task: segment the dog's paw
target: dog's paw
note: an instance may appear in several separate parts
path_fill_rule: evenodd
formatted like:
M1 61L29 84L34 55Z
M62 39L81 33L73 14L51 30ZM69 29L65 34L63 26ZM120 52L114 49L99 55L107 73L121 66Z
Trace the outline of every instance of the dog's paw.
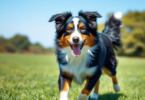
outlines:
M58 100L68 100L68 95L67 97L68 93L69 92L61 92L60 97L60 99Z
M77 100L89 100L87 95L85 94L80 93Z
M62 97L58 100L68 100L68 98L66 97Z
M117 85L113 85L113 87L116 92L120 91L120 87L118 83Z
M88 100L99 100L91 97L88 97Z
M93 93L90 98L92 99L90 100L98 100L98 97L99 95L95 93Z

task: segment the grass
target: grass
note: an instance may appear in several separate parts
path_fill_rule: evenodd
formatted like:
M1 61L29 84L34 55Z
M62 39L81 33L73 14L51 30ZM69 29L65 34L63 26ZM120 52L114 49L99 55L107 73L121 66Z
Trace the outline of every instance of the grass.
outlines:
M57 82L58 78L59 70L55 55L29 55L7 54L0 54L0 100L58 100L58 86ZM114 92L111 79L107 76L106 75L102 75L100 81L99 100L145 100L145 59L141 58L134 58L120 57L118 58L119 62L117 70L117 76L121 87L121 91L117 93ZM77 100L77 97L81 91L84 85L78 85L74 83L72 83L72 87L69 93L69 100Z

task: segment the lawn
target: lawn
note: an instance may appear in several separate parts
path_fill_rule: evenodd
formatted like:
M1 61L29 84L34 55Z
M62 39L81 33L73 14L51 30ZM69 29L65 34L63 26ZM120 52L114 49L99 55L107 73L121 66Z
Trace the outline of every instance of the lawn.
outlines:
M57 83L59 71L58 66L56 59L56 56L52 55L31 55L9 54L0 54L0 100L58 100L58 85ZM117 76L121 87L121 91L117 93L116 94L113 90L112 83L111 79L107 76L106 75L102 75L100 81L99 100L145 100L145 59L143 58L136 58L118 57L118 61L119 63L117 69ZM72 83L72 87L69 93L69 100L77 100L77 97L81 91L84 85L78 85L74 83Z

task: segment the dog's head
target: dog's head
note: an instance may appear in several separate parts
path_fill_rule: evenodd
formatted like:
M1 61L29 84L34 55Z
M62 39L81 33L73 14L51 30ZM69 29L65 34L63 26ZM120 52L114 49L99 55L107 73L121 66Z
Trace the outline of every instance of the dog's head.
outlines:
M63 49L69 47L70 47L72 51L72 54L77 57L78 56L81 54L81 50L83 49L83 46L93 47L97 36L96 31L97 31L97 27L96 18L102 17L96 12L84 12L80 11L79 14L79 16L73 17L72 18L72 14L69 12L64 13L60 14L53 15L50 19L49 22L55 21L56 23L56 34L57 32L56 39L56 44L59 48Z

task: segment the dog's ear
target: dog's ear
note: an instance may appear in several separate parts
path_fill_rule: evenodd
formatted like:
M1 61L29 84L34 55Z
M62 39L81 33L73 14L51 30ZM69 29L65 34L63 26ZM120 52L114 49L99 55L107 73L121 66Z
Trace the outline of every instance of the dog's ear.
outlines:
M67 12L65 13L53 15L50 19L49 22L51 22L55 20L56 26L57 31L61 29L62 29L63 24L68 18L72 16L73 15L69 12Z
M97 27L97 23L96 22L97 18L101 18L101 15L97 12L86 12L80 11L79 13L79 17L80 16L87 20L88 21L90 21L88 22L92 25L90 25L91 27L96 29Z

